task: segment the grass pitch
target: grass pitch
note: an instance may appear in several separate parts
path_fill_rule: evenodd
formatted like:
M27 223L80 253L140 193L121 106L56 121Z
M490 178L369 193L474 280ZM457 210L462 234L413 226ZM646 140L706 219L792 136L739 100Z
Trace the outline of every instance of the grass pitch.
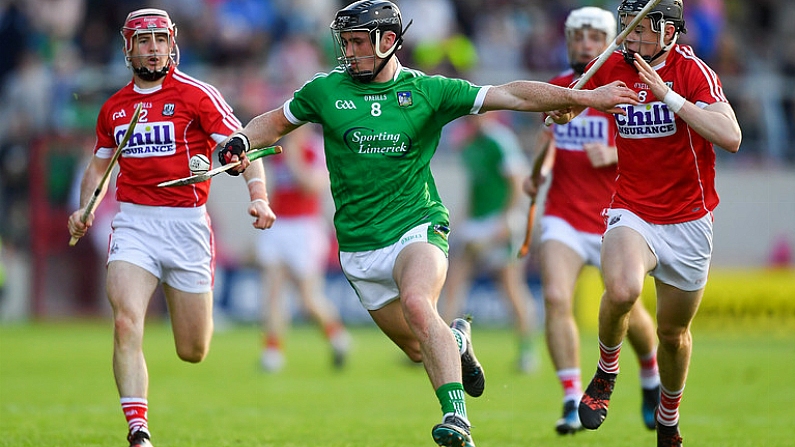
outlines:
M383 447L434 446L429 430L441 419L440 408L423 369L409 364L395 347L374 327L353 328L354 349L345 371L332 370L329 352L319 332L312 327L295 327L287 337L287 367L278 375L263 374L258 366L260 336L257 327L235 327L215 334L209 358L199 365L186 364L177 359L169 326L156 321L147 326L145 347L150 375L149 420L155 447L220 446L305 447L379 446ZM112 378L110 321L0 325L0 446L125 446L126 427ZM694 327L695 346L689 378L682 405L682 431L686 445L704 447L793 446L795 387L795 336L791 326L778 329L734 326L721 323ZM541 370L531 375L519 375L514 368L515 342L508 329L478 327L476 323L472 330L479 358L486 368L487 386L485 396L467 401L475 441L479 447L546 446L594 446L631 447L656 445L655 434L642 427L636 362L629 346L623 352L621 373L606 422L599 430L560 438L552 429L561 409L561 392L541 339L536 343L542 354ZM597 348L594 334L583 334L583 380L586 385L596 363Z

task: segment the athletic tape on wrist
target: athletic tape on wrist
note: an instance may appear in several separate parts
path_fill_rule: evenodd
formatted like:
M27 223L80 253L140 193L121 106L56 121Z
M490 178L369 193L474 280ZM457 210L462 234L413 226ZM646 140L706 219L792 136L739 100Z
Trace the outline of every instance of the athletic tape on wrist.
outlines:
M247 185L251 185L253 183L265 183L263 179L261 178L255 178L257 177L247 180Z
M251 200L252 205L253 204L257 202L261 202L266 205L269 205L269 201L267 199L257 198L258 199Z
M663 101L673 113L678 113L684 105L686 101L682 96L675 92L671 89L664 95Z

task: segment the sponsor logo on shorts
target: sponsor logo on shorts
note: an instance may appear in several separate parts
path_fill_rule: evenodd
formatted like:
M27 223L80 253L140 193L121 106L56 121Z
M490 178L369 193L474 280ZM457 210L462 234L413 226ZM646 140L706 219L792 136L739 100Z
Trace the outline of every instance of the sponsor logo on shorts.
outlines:
M619 214L610 219L609 224L610 226L614 225L620 221L621 217L621 215Z
M418 233L414 233L416 234L412 234L406 235L400 239L400 245L404 245L412 241L420 239L424 239L423 238L422 234Z

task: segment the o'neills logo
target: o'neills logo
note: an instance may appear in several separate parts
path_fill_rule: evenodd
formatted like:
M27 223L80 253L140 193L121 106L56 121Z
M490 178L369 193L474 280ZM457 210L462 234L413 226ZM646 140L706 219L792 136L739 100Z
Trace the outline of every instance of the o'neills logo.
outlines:
M150 122L138 124L134 129L128 143L122 151L122 156L127 157L143 158L154 156L165 156L174 154L176 151L176 146L174 136L174 122L166 121L164 122ZM127 130L127 126L118 126L115 130L115 137L118 144Z
M660 101L637 106L622 106L626 111L626 116L619 115L615 115L616 122L618 127L618 133L624 138L631 139L652 138L668 136L676 134L675 114L671 112L665 104Z
M348 130L343 136L345 142L347 146L352 152L360 154L370 154L397 157L405 156L411 148L411 141L410 137L400 132L394 133L387 131L379 131L372 129L361 127L356 127Z

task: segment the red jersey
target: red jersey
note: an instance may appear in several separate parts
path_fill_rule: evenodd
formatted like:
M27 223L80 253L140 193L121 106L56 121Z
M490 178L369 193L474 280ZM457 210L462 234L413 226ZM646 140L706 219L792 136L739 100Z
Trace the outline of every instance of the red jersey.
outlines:
M322 213L322 207L320 195L303 191L299 186L287 165L284 157L274 157L271 162L272 170L271 174L274 181L274 190L271 196L272 208L277 215L284 217L298 217L317 216ZM304 164L312 169L326 169L322 138L312 133L301 146L293 149L300 151Z
M678 117L641 82L634 66L626 62L620 52L614 52L584 87L592 89L615 80L623 81L631 89L639 93L642 105L636 106L622 106L627 112L626 116L615 115L617 127L618 172L615 194L610 208L627 208L648 222L656 224L674 224L698 219L715 209L719 201L715 186L715 154L713 145ZM695 55L688 45L674 45L665 62L654 68L660 76L677 94L701 107L718 102L727 102L718 75Z
M232 109L214 87L189 76L172 67L159 87L148 89L140 89L131 82L111 96L103 105L98 116L96 130L97 139L94 150L95 155L102 158L110 158L127 129L136 105L142 101L143 106L139 120L127 145L123 150L119 162L116 195L118 201L150 206L195 207L205 204L211 186L209 181L180 187L158 188L157 184L167 180L190 176L189 160L193 155L203 154L211 160L214 147L242 126L234 115Z
M577 230L600 235L606 229L602 212L609 204L614 191L616 172L616 165L599 168L593 167L583 147L584 143L599 143L609 146L615 146L616 124L611 115L587 107L582 113L565 125L552 124L550 131L554 133L555 159L552 171L552 181L547 192L544 215L560 217ZM574 71L568 70L549 81L553 84L566 87L570 86L576 79Z

